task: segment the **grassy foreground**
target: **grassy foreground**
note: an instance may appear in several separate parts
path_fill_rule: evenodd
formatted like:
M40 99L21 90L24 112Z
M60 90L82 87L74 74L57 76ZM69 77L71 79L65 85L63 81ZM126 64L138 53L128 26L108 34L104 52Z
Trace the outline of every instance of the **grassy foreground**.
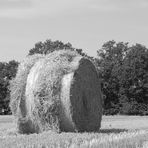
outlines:
M15 129L15 124L11 121L13 121L13 117L11 116L0 116L0 148L52 148L56 147L61 148L78 148L76 147L85 148L139 148L148 148L148 124L147 126L148 121L148 117L130 116L104 116L102 122L102 127L99 133L63 133L57 134L55 133L50 131L39 134L22 135L17 133Z

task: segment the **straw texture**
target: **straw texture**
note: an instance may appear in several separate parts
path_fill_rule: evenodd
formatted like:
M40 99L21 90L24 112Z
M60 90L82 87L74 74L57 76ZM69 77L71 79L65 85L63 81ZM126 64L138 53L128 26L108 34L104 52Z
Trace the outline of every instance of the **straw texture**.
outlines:
M69 50L59 50L61 51L56 51L46 56L42 56L37 58L29 57L37 60L26 60L27 65L32 65L24 67L22 63L19 68L18 73L16 77L13 81L11 86L11 90L12 96L10 105L13 113L16 117L19 131L23 133L35 132L37 133L49 130L53 130L57 132L64 131L72 131L70 132L79 131L81 132L86 131L94 131L99 130L102 116L102 99L99 76L98 75L95 67L92 62L87 59L80 56L77 52ZM19 94L15 93L21 90ZM26 75L22 75L23 72Z

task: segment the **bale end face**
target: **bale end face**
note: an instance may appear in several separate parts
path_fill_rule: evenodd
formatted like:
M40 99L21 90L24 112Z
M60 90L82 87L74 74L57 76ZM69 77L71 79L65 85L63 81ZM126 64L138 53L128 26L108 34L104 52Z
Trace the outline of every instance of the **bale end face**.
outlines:
M63 109L64 115L62 112L63 127L62 127L64 131L79 131L81 132L86 131L90 132L91 131L97 131L100 129L102 116L102 96L101 91L100 82L95 66L87 59L82 58L78 63L79 65L77 69L72 73L65 76L64 77L62 83L61 99L63 107Z

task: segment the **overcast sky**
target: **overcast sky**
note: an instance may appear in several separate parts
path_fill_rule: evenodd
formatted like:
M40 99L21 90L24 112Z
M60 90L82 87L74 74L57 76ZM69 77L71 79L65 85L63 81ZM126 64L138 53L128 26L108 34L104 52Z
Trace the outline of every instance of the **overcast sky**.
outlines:
M142 44L148 47L148 0L0 0L0 61L8 61L14 59L20 61L27 55L29 50L33 47L36 42L41 41L45 41L46 39L57 40L63 41L65 43L69 42L74 46L72 47L81 48L87 53L91 56L97 56L96 51L101 48L102 44L107 41L114 39L116 41L122 41L132 43L130 44L138 43Z

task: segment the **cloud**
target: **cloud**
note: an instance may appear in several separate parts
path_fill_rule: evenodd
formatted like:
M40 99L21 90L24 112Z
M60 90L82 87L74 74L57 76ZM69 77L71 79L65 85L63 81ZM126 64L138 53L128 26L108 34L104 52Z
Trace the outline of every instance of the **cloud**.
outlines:
M30 4L30 0L0 0L0 8L1 10L8 9L16 9L14 8L23 7L21 8L25 7L29 7L31 3Z
M80 14L83 12L87 13L92 12L107 12L105 13L112 12L120 12L131 11L132 9L141 8L148 8L148 1L146 0L98 0L1 0L0 3L0 18L25 18L40 17L44 16L53 17L57 17L55 16L65 14L65 15L76 14Z
M148 8L148 1L146 0L92 0L90 4L91 7L89 7L99 12L120 12L131 11L137 9L139 9Z
M58 14L64 13L71 13L70 9L71 10L74 11L74 9L80 8L84 6L86 1L86 4L88 0L74 0L76 1L70 0L60 0L62 1L56 0L26 0L26 2L26 3L22 3L21 2L23 1L19 0L6 0L5 3L0 3L1 4L1 8L3 8L4 9L0 9L0 17L7 18L27 18L38 17L46 15L50 17L54 16ZM26 4L27 3L28 4L28 8ZM6 5L6 4L8 4L7 8ZM12 3L16 3L12 5ZM5 1L3 0L2 0L3 2Z

